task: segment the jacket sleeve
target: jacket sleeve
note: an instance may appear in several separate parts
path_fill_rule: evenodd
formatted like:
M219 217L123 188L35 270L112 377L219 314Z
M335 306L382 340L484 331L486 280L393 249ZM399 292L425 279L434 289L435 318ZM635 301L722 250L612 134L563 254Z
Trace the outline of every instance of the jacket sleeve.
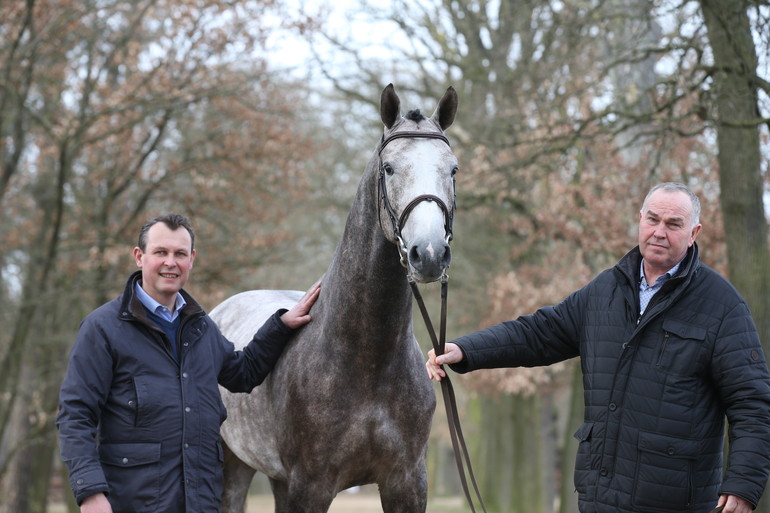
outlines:
M482 368L529 367L548 365L574 357L579 355L579 343L580 323L584 288L572 294L556 306L543 307L532 314L504 322L454 340L463 350L465 357L462 362L450 366L455 372L463 373Z
M262 383L275 366L285 347L291 339L296 330L286 326L279 317L288 310L280 309L268 318L249 343L242 351L234 351L227 357L218 377L219 384L232 392L249 392L256 386ZM229 341L228 346L233 347Z
M729 427L729 451L727 465L720 493L740 496L756 506L767 482L770 471L770 376L761 344L747 305L742 301L727 314L722 323L717 337L711 362L711 373L722 404L724 405Z
M70 355L68 367L60 389L59 410L56 421L62 459L69 471L69 482L79 506L85 498L100 492L107 494L109 489L98 455L97 440L97 429L101 410L105 402L111 386L113 362L105 336L97 324L87 318L82 324Z

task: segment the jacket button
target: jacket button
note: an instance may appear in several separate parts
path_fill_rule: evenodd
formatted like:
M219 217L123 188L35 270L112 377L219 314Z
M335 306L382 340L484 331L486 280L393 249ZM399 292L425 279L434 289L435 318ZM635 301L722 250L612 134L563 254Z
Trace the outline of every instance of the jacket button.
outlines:
M133 400L129 400L128 403L129 406L133 406L134 405L134 401Z
M83 479L78 479L76 482L76 484L81 485L85 482L84 481Z
M617 408L617 406L614 402L609 404L609 410L611 411L615 411Z
M185 412L188 412L188 414L191 410L192 409L188 406L186 407L185 408Z
M129 460L127 460L129 459L124 457L122 460L122 463L127 464Z
M668 447L667 451L669 455L674 455L675 453L675 449L672 447Z
M608 472L606 468L602 468L600 471L601 476L607 476L608 474Z
M187 372L183 372L182 375L183 378L187 378L188 377L188 373Z

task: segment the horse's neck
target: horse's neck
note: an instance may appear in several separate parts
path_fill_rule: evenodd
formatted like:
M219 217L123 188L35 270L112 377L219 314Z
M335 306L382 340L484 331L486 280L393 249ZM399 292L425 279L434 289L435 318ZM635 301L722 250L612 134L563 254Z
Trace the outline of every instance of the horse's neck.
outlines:
M370 162L348 216L344 232L322 285L325 302L323 315L327 316L325 328L358 339L365 344L379 344L382 340L392 344L395 338L401 340L411 333L411 293L404 268L400 265L397 248L384 237L379 222L375 171Z

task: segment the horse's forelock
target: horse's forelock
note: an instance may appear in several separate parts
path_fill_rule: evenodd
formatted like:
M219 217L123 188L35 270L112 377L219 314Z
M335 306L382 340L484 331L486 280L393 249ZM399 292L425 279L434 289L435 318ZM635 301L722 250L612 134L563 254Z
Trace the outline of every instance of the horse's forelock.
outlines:
M416 110L412 110L408 111L405 117L409 120L417 122L419 122L427 118L421 113L419 109L414 109Z

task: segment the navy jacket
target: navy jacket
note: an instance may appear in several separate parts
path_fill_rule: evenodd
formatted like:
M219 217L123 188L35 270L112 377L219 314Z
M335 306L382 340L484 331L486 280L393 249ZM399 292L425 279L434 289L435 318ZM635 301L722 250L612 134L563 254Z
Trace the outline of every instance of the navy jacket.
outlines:
M222 470L223 457L219 429L227 414L221 399L218 384L234 392L248 392L261 383L274 366L294 331L283 324L278 312L266 322L243 351L237 351L193 298L182 290L187 304L181 312L181 323L178 337L179 363L173 358L166 335L148 320L146 311L134 293L134 286L141 277L139 270L129 279L123 295L93 311L83 321L70 356L68 369L60 391L60 407L57 421L62 459L69 469L71 487L79 504L87 497L99 492L106 493L115 512L218 512L223 487Z
M579 355L583 374L585 421L575 435L580 442L575 469L575 482L581 513L671 512L676 511L709 512L721 493L737 495L756 505L764 489L770 469L770 375L749 308L729 282L699 261L697 245L692 245L679 270L652 299L643 316L639 317L638 281L641 258L638 248L559 304L455 340L465 353L465 360L451 367L459 373L481 368L546 365ZM729 423L730 447L726 470L723 476L723 439L725 415Z

